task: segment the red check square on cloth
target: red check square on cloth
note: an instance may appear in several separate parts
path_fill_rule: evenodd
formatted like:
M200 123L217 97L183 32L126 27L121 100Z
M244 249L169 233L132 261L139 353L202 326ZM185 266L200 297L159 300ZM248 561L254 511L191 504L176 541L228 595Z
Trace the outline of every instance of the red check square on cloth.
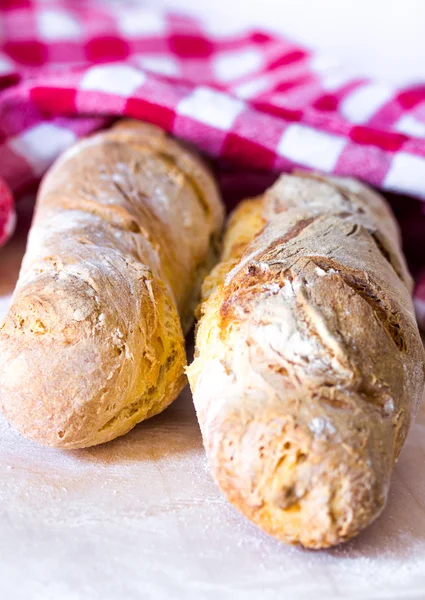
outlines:
M5 242L14 230L14 201L35 187L53 160L77 139L108 124L112 118L123 115L149 121L192 143L213 159L225 194L234 199L258 193L280 173L296 166L359 178L388 193L403 230L407 255L416 280L415 304L421 324L425 327L425 81L400 89L364 78L350 79L339 66L282 37L260 31L234 30L228 33L207 22L172 13L164 13L128 0L108 4L94 0L0 0L0 242Z

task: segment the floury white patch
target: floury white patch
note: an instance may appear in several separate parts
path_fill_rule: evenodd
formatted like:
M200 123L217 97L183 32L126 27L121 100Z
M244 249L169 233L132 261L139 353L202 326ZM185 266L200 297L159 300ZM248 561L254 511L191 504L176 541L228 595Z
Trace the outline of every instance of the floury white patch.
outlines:
M319 417L315 417L310 421L309 426L310 431L318 438L322 437L326 437L328 434L332 435L337 431L330 421L324 418Z

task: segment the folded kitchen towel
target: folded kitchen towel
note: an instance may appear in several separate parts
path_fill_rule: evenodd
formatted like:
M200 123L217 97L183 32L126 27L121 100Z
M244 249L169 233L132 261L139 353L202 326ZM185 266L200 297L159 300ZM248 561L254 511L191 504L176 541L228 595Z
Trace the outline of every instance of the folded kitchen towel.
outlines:
M0 0L0 243L6 241L14 229L13 194L16 201L35 186L52 161L76 139L106 125L114 117L123 115L149 121L192 143L215 160L219 178L235 197L268 183L277 173L298 166L337 174L355 176L387 192L397 193L393 200L401 222L417 284L415 300L420 320L425 323L425 118L425 80L399 89L364 78L349 78L340 66L282 37L262 31L233 30L183 15L162 12L128 0L110 4L94 0Z

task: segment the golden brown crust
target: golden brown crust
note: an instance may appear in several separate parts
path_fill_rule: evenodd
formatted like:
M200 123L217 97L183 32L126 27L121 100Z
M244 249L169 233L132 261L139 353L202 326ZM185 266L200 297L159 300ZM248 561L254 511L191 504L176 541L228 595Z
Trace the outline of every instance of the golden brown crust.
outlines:
M412 413L420 400L424 385L424 353L410 297L411 281L400 248L397 226L384 200L357 182L306 174L283 177L260 199L237 208L225 237L224 261L216 267L203 287L208 291L200 310L195 361L187 370L209 460L215 478L230 501L259 526L281 540L314 548L328 547L352 537L379 515L386 501L392 468L406 437ZM259 201L267 223L264 227L257 218Z
M181 322L185 331L191 323L202 277L213 263L214 241L221 229L223 210L213 178L198 157L156 127L133 121L124 121L109 130L82 140L62 156L50 170L41 185L27 249L11 308L0 330L0 399L2 410L13 425L27 436L45 444L66 448L83 447L107 441L125 433L138 422L164 409L178 394L184 384L185 351Z

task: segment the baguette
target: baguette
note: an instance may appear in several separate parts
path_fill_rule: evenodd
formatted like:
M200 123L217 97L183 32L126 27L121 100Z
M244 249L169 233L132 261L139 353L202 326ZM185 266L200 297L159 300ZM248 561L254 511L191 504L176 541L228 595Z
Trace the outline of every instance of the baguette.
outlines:
M0 328L0 405L7 419L24 435L46 445L67 448L85 447L108 441L127 432L140 421L160 412L176 397L185 384L184 367L186 363L183 332L191 325L203 276L213 265L216 244L223 222L223 208L213 177L197 156L156 127L134 121L122 121L111 129L82 140L60 157L44 178L40 188L26 252L10 310Z
M411 299L412 282L401 251L397 224L383 198L354 180L300 173L283 176L261 197L241 203L229 220L222 259L204 283L194 362L187 370L207 454L214 478L230 502L262 529L283 541L311 548L327 548L351 538L376 518L385 505L393 466L403 445L408 429L424 388L424 354Z

